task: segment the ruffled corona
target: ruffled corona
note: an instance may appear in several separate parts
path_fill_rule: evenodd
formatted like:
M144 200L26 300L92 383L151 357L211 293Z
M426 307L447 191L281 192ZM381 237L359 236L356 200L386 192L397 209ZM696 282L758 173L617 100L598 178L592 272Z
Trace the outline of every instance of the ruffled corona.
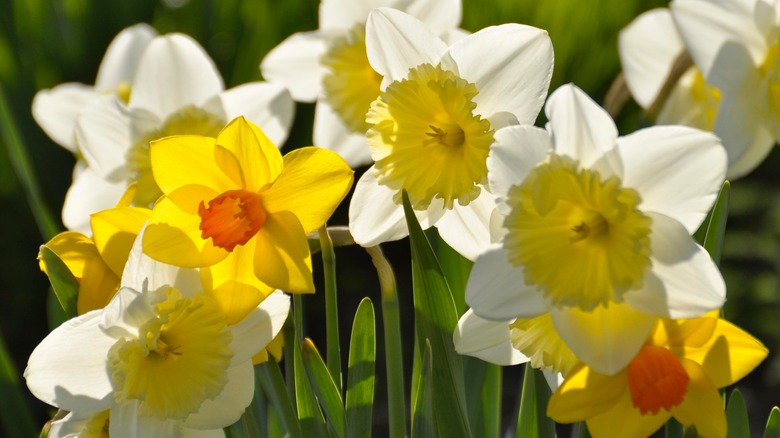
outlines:
M493 140L493 131L489 121L473 113L476 106L473 100L478 91L475 85L438 66L423 64L410 70L407 79L391 83L380 97L372 103L366 119L371 126L367 133L367 141L374 159L377 181L396 190L406 190L414 209L426 209L434 198L442 199L446 208L453 208L455 200L461 205L466 205L477 197L487 176L486 158Z
M201 218L200 228L202 232L201 237L205 240L211 238L215 246L220 247L228 251L232 251L236 245L243 245L256 235L267 219L267 213L263 207L261 195L244 190L232 190L221 194L208 203L207 208L202 200L198 209L198 213Z
M648 413L657 414L661 407L668 411L673 407L679 405L684 400L690 379L684 368L677 357L669 350L660 346L646 345L640 351L627 368L627 378L633 406L639 410L643 415Z
M381 76L373 70L369 63L366 52L365 37L365 29L363 25L357 24L346 34L335 39L329 49L321 58L321 63L331 71L323 77L324 99L335 111L344 123L352 132L365 133L369 126L366 122L366 115L371 103L380 94Z
M81 438L109 438L109 426L110 410L104 410L92 415L87 419L86 423L78 436Z
M144 415L153 416L161 420L172 419L183 420L198 409L205 400L213 398L222 391L227 381L227 372L233 353L229 346L232 336L227 327L227 319L220 311L215 300L203 294L184 299L178 290L170 287L165 300L155 306L156 317L140 327L138 339L121 339L110 349L108 367L115 390L115 398L120 402L136 399L141 402L139 409Z
M552 318L548 312L540 316L529 319L518 318L510 325L511 341L514 348L520 351L530 359L531 367L542 369L548 369L555 373L561 373L565 376L577 363L578 359L558 335L553 325Z
M547 294L554 305L577 306L585 310L614 301L621 302L623 292L640 286L650 263L650 233L651 219L636 208L641 199L635 190L623 187L619 179L614 176L603 181L598 171L579 168L578 163L570 158L553 154L530 172L522 184L509 190L507 201L512 210L503 223L509 231L504 241L511 263L524 269L527 283L536 285Z

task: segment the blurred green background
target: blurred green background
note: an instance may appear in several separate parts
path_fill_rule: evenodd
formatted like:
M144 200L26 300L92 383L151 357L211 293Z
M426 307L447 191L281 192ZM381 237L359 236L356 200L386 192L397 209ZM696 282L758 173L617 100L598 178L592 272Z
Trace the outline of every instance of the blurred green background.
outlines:
M217 0L207 1L167 0L162 2L146 0L0 0L0 97L28 155L46 203L57 221L75 159L55 144L34 124L29 107L36 91L65 82L93 83L102 56L111 39L123 28L142 21L152 24L160 33L185 32L200 42L214 59L228 87L262 78L257 66L268 51L293 32L317 29L317 0ZM780 199L779 154L774 152L759 169L748 177L733 183L730 215L722 265L729 292L725 315L760 339L771 349L770 358L739 386L744 392L755 425L763 424L771 406L776 404L780 377L780 357L775 353L780 344L780 276ZM513 22L533 25L548 30L555 49L555 71L551 88L573 81L600 103L620 69L617 52L617 32L641 12L667 3L659 0L626 1L614 0L464 0L462 27L472 32L489 25ZM0 335L10 353L11 363L0 363L4 386L13 375L20 376L30 352L50 329L47 322L47 281L35 262L38 246L45 241L37 227L8 149L12 132L3 124L0 166ZM337 249L341 311L342 339L348 339L351 320L360 298L367 295L378 301L378 286L372 266L359 248ZM385 246L398 275L402 306L410 312L408 244L404 241ZM295 125L284 150L311 144L312 105L298 105ZM306 298L308 324L314 334L324 327L322 293ZM617 121L623 135L643 125L637 105L629 103ZM376 436L384 436L383 380L377 381ZM35 427L42 425L50 411L25 391L25 401L33 411ZM517 372L507 368L505 381L510 390L517 384ZM346 209L342 205L330 224L346 224ZM8 387L0 387L0 410L8 401ZM377 368L383 368L381 352ZM2 425L10 432L14 424ZM322 276L317 266L315 276Z

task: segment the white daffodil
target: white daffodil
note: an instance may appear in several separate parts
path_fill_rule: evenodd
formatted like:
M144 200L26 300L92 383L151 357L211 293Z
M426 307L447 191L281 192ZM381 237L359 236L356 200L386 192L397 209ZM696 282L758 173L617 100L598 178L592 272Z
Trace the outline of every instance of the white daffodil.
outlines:
M353 168L372 163L365 141L365 132L368 128L365 119L370 103L379 96L382 77L370 66L366 55L365 26L368 15L374 8L386 6L404 11L418 18L428 25L432 32L448 41L455 41L467 33L457 28L461 19L461 0L322 0L319 9L319 30L293 34L270 52L263 60L260 68L266 80L283 84L290 90L294 99L301 102L316 102L313 139L315 145L333 150L341 155Z
M659 124L680 124L711 131L714 127L714 123L720 99L720 92L707 84L700 70L694 66L687 68L667 96L660 96L665 84L676 65L686 52L685 46L668 9L658 8L642 14L619 33L619 52L626 83L637 103L645 110L650 110L659 98L666 98L664 104L659 108L653 108L658 112L655 122Z
M140 58L127 105L113 96L102 97L90 103L78 116L76 134L84 161L74 173L74 181L66 196L62 220L70 230L87 232L89 214L113 206L132 181L137 183L134 205L149 207L162 193L152 177L149 154L149 142L170 135L189 134L215 137L226 124L235 117L242 116L261 127L274 144L281 145L287 136L294 112L294 104L288 92L280 85L258 82L244 84L225 91L222 78L211 60L200 45L188 36L179 33L153 38Z
M680 126L656 126L620 138L611 117L577 87L566 84L551 95L546 106L547 130L526 126L513 126L498 130L488 166L490 186L499 197L498 209L508 230L502 241L477 258L467 285L466 300L477 315L490 320L507 321L516 318L531 318L549 313L554 328L577 357L597 371L610 375L624 368L645 341L657 317L690 318L720 307L725 299L725 283L710 256L691 237L714 202L725 175L726 154L717 137L711 133Z
M108 438L110 426L109 420L110 416L110 410L89 414L83 414L76 412L69 412L64 417L51 422L47 438ZM169 429L157 429L153 431L162 434L159 438L173 436L178 436L181 438L224 438L225 436L223 429L211 429L201 430L181 427L172 431ZM132 436L140 438L145 438L149 435L141 435L141 433L148 433L150 430L144 430Z
M675 0L670 5L672 15L688 50L695 64L702 72L708 83L720 90L721 101L714 125L714 132L720 136L729 156L728 178L736 178L749 173L763 161L780 137L780 11L774 1L754 0L725 0L721 1Z
M35 120L51 139L74 154L78 154L75 135L75 127L77 115L88 103L104 95L115 95L126 103L129 99L131 87L142 52L158 33L151 27L142 23L123 29L111 42L100 64L94 86L77 83L63 83L51 89L40 90L35 96L32 105L32 113Z
M370 126L366 136L374 163L357 183L349 210L350 230L357 243L367 246L402 238L408 234L401 205L401 190L406 191L423 227L437 226L444 240L464 256L472 259L491 243L491 219L495 204L494 197L487 189L488 168L486 162L497 128L510 124L533 125L548 90L553 64L552 45L546 32L529 26L509 24L487 28L459 40L449 47L414 17L393 9L379 8L368 16L366 41L369 62L383 77L383 93L372 104L366 119Z
M139 236L122 275L122 287L104 309L94 310L66 322L47 336L31 354L25 374L28 386L33 394L44 402L74 413L72 421L87 420L83 426L103 430L107 419L110 437L217 436L215 432L192 432L219 429L236 422L252 400L254 389L252 356L262 350L281 329L289 309L289 298L280 292L272 294L242 320L230 326L214 297L203 293L197 270L177 268L157 262L142 254ZM69 430L79 425L69 424Z

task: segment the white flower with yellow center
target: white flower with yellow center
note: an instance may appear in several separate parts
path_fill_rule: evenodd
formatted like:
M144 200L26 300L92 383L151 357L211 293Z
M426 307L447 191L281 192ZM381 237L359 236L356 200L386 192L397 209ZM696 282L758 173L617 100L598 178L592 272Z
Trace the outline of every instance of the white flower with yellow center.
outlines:
M461 0L322 0L319 9L319 30L293 34L271 51L262 61L261 70L265 79L285 85L290 91L294 99L301 102L316 102L313 138L316 145L330 149L340 154L353 168L371 163L364 135L368 127L365 116L371 102L379 96L382 78L370 65L366 54L365 25L369 12L378 7L390 7L409 13L427 24L435 34L449 41L454 41L466 34L457 28L461 19Z
M367 133L367 141L375 164L363 174L356 186L350 207L350 230L357 243L367 247L408 235L400 202L402 189L406 191L423 227L437 226L442 237L461 254L472 259L491 243L491 218L495 204L494 198L487 188L488 167L486 163L497 128L510 124L533 125L544 100L552 74L553 54L551 42L546 32L529 26L509 24L487 28L459 40L450 46L437 37L418 20L397 10L381 8L369 14L366 42L370 64L383 76L383 93L372 104L365 121L371 126Z
M477 258L467 285L466 300L478 316L495 321L530 318L548 313L558 334L578 358L603 374L612 374L624 368L645 341L656 317L691 318L723 305L726 285L711 258L691 237L711 207L724 179L727 156L717 137L710 133L682 126L654 126L620 138L611 117L577 87L566 84L551 95L546 106L547 130L533 127L512 126L496 131L497 144L489 157L490 186L499 197L497 208L503 218L507 233L501 242Z
M178 268L160 263L142 255L139 236L122 275L122 287L104 309L95 310L68 321L50 333L32 353L25 374L28 386L33 394L44 402L78 414L76 419L86 419L84 431L102 431L107 422L111 438L166 436L216 436L212 433L193 432L225 427L238 420L252 399L254 390L252 356L262 350L281 329L289 311L289 298L279 292L272 294L242 320L230 326L215 298L203 293L197 270Z
M747 174L763 161L780 138L780 8L774 1L754 0L725 0L716 2L697 0L675 0L670 5L672 15L684 42L696 66L700 69L708 83L720 90L721 102L715 121L714 132L720 136L729 156L728 177L735 178Z
M249 83L225 90L221 76L211 60L200 45L187 35L171 34L153 39L141 55L127 104L113 96L106 96L90 103L79 115L76 128L78 144L84 159L84 165L74 173L74 181L66 196L62 219L68 229L84 232L88 229L89 214L109 208L115 204L132 181L138 183L134 205L148 207L162 195L152 176L149 154L149 142L163 137L186 134L215 137L228 121L242 115L259 126L275 144L281 145L287 136L294 112L294 104L288 92L280 85L258 82Z
M711 131L714 127L721 92L707 84L700 70L694 66L688 67L666 97L666 101L661 108L653 108L659 98L669 77L686 50L669 10L664 8L659 8L641 14L619 33L619 53L626 83L637 103L645 110L654 109L659 111L655 120L656 124L680 124Z

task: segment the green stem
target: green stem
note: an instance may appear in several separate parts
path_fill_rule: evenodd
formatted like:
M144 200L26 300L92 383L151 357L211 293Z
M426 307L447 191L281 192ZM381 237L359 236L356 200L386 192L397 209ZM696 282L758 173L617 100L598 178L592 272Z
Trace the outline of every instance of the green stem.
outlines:
M4 343L1 335L0 338L0 395L0 423L5 425L5 436L12 438L32 437L37 436L36 429L32 416L29 411L19 379L14 365Z
M44 200L29 157L25 146L22 141L8 104L4 89L0 85L0 131L2 131L2 138L8 151L10 159L16 174L22 186L39 230L43 238L47 241L56 235L60 230L60 226L48 209Z
M399 307L395 277L391 266L378 246L366 248L378 273L382 298L382 317L384 329L384 339L387 376L389 432L390 438L404 437L406 433L403 356L402 352Z
M319 231L324 277L326 312L327 361L327 367L340 393L342 389L341 360L338 317L338 309L336 281L335 252L326 226L323 226Z

